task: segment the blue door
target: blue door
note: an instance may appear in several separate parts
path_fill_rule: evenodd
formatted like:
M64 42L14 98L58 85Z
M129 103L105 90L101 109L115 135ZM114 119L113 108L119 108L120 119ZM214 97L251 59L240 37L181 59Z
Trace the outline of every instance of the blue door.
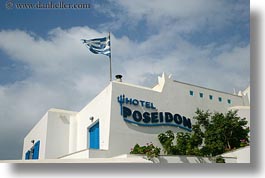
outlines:
M90 139L89 143L90 143L88 147L91 148L95 149L99 149L99 122L97 123L93 126L90 128L89 129L89 134L88 132L89 136L89 141Z
M32 159L38 159L39 157L39 151L40 145L40 141L37 141L34 146L33 150L33 154Z
M29 160L30 158L30 151L27 151L25 155L25 160Z

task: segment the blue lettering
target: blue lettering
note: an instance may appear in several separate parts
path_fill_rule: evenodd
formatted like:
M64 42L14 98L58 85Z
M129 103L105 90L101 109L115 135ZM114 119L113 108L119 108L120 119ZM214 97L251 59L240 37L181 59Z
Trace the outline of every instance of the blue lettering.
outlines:
M151 115L151 119L152 123L157 123L159 121L158 118L158 112L152 112Z
M125 102L127 104L129 104L127 103L132 104L132 99L130 98L131 99L127 98L126 97Z
M191 121L190 119L183 116L183 126L187 127L191 129L192 128L191 124L192 126Z
M174 119L175 123L179 125L182 124L182 118L179 114L175 114L174 117Z
M145 101L140 100L141 106L144 107L144 105Z
M131 105L144 107L148 109L153 109L157 110L153 103L141 100L134 99L132 98L126 98L124 94L117 97L117 100L120 105L120 112L126 122L137 124L141 126L176 126L180 128L185 129L189 131L192 131L192 124L190 119L180 115L181 114L173 114L169 112L145 112L142 115L142 111L134 110L134 111L127 107L123 106L123 104L129 104Z
M162 124L163 120L163 112L160 112L159 115L160 121Z
M143 113L143 119L144 117L143 122L148 123L150 122L151 118L150 117L150 113L146 112Z
M153 104L152 102L150 108L152 109L156 109L156 108Z
M171 113L167 112L165 112L165 122L172 122L173 120L173 115Z
M139 122L143 119L142 118L141 112L140 112L136 110L135 110L132 115L133 119L137 122Z
M150 102L146 102L145 105L146 108L150 108Z
M131 116L132 113L130 109L126 107L123 106L123 110L122 108L123 112L123 117L126 118L130 116Z
M139 103L139 101L135 99L131 102L135 105L138 105Z

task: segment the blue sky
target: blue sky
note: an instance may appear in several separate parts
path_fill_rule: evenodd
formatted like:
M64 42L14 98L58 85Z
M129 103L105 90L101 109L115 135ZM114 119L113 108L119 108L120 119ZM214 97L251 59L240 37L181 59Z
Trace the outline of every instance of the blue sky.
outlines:
M5 2L1 1L0 20L0 120L7 124L0 126L0 159L17 159L21 158L23 139L26 134L48 109L53 107L78 111L83 107L99 92L109 83L108 58L104 56L91 54L80 42L81 38L93 38L106 36L107 32L111 31L111 39L113 63L113 74L123 74L125 82L152 87L157 83L157 76L164 72L171 74L175 80L181 81L232 93L233 89L241 90L249 86L250 74L249 1L241 0L160 0L148 1L136 0L132 1L126 0L107 0L101 1L91 0L85 1L78 0L63 2L82 3L91 3L91 9L71 9L67 10L57 9L5 9ZM13 0L14 4L20 2L37 2L35 1L19 1Z

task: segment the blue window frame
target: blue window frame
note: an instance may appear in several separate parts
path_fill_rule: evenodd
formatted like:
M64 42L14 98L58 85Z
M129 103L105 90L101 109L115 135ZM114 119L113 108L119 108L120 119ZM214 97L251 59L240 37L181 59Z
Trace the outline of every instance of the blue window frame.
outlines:
M200 98L203 98L203 93L198 94L200 95Z
M228 104L231 104L231 100L229 99L227 100Z
M88 136L89 140L88 144L89 142L88 148L99 149L99 143L100 139L99 134L99 122L97 122L97 123L88 129Z
M209 95L209 99L212 100L213 100L213 96L211 95Z
M190 96L193 96L194 94L194 92L190 90Z
M25 154L25 160L35 159L39 159L40 142L41 141L37 141L30 149L31 150L28 150Z
M27 151L25 154L25 160L29 160L30 158L30 151Z
M219 102L222 102L222 97L220 97L218 98Z
M39 157L39 151L40 145L40 141L37 141L34 145L33 150L33 154L32 159L38 159Z

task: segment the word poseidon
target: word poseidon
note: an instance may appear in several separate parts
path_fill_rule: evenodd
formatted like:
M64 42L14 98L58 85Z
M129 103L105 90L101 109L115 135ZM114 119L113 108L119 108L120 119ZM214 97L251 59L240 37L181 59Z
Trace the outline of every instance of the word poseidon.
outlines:
M170 113L172 112L157 112L157 110L155 106L152 102L141 100L130 98L125 97L124 93L123 95L118 96L117 99L120 104L120 113L123 117L124 121L142 126L174 126L190 131L192 131L192 127L191 120L188 118L177 113L175 114ZM129 106L131 105L135 107L142 107L143 112L140 111L135 109L133 111ZM154 112L146 111L147 110L155 110Z

